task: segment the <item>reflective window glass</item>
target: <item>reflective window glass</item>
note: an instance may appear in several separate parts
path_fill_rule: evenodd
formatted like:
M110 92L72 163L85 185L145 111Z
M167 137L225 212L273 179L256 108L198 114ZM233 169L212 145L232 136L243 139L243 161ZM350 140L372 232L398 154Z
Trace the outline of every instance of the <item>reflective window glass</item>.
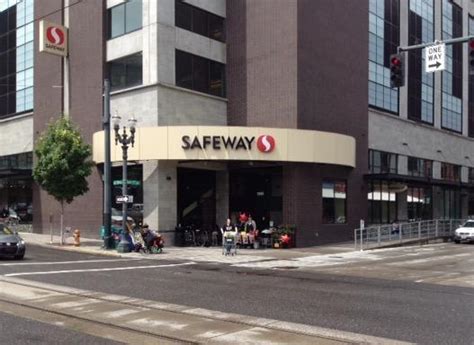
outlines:
M224 29L225 19L221 17L197 7L191 5L181 0L175 0L175 25L179 27L207 37L213 39L223 42L225 41Z
M117 90L139 85L141 85L143 81L143 67L142 69L143 62L142 53L139 53L112 61L108 63L108 72L112 90Z
M125 7L124 5L120 5L115 7L110 10L110 34L111 38L119 36L124 34L125 32Z
M178 86L221 97L225 97L225 65L202 57L187 53L182 51L176 50L175 70L176 84Z
M323 212L322 217L322 222L325 224L339 224L346 223L346 181L324 181L322 184L322 208Z
M126 6L125 28L125 32L131 32L141 28L142 26L142 0L132 0L127 3Z
M142 19L143 15L142 10L142 0L130 0L108 10L108 34L109 38L113 38L132 32L141 28L142 26Z

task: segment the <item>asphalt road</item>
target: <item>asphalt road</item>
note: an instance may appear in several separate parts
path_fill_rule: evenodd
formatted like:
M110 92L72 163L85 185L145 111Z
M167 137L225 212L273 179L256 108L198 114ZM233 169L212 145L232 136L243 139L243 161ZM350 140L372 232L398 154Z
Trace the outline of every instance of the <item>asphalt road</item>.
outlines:
M62 327L15 316L0 312L0 344L17 345L27 345L31 344L38 345L64 344L73 345L82 345L86 344L103 345L114 345L123 344L114 341L92 336L79 332L66 329Z
M380 279L346 275L294 270L271 270L236 267L215 263L202 263L181 267L127 269L123 270L106 270L114 269L150 266L172 262L160 260L126 260L85 255L29 246L25 262L5 261L0 262L0 274L29 273L19 278L97 291L196 307L307 324L328 328L424 344L471 344L474 337L474 290L470 288L421 283L396 279ZM411 269L408 264L407 272Z

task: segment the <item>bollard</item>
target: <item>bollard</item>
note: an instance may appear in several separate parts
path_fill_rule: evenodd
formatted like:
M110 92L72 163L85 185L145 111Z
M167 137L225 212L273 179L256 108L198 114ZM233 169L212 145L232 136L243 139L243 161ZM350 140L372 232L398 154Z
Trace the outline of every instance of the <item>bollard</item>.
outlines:
M73 234L74 242L74 246L80 246L80 231L79 229L75 229Z

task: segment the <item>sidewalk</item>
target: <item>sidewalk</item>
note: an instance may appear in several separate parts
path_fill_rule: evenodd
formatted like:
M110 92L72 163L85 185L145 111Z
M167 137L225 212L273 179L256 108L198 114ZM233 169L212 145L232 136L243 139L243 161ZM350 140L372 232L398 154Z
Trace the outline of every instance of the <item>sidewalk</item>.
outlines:
M229 263L241 263L272 260L289 260L322 255L333 255L354 252L353 243L347 243L305 248L281 249L242 249L238 250L238 255L234 256L222 256L222 247L167 247L165 244L164 253L155 255L136 253L119 253L115 250L106 250L102 248L103 241L95 239L81 238L81 246L77 247L73 246L72 238L68 238L65 245L60 246L60 236L53 236L52 244L50 234L19 233L28 245L36 245L59 250L70 251L88 254L127 258L145 257L150 258L173 260L186 260Z

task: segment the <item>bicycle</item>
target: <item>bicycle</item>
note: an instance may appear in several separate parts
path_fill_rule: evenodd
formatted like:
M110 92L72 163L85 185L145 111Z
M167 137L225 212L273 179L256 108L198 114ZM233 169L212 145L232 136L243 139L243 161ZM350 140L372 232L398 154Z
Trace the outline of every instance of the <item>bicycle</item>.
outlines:
M184 234L184 245L193 246L197 245L196 244L196 237L193 226L186 226L183 228Z

